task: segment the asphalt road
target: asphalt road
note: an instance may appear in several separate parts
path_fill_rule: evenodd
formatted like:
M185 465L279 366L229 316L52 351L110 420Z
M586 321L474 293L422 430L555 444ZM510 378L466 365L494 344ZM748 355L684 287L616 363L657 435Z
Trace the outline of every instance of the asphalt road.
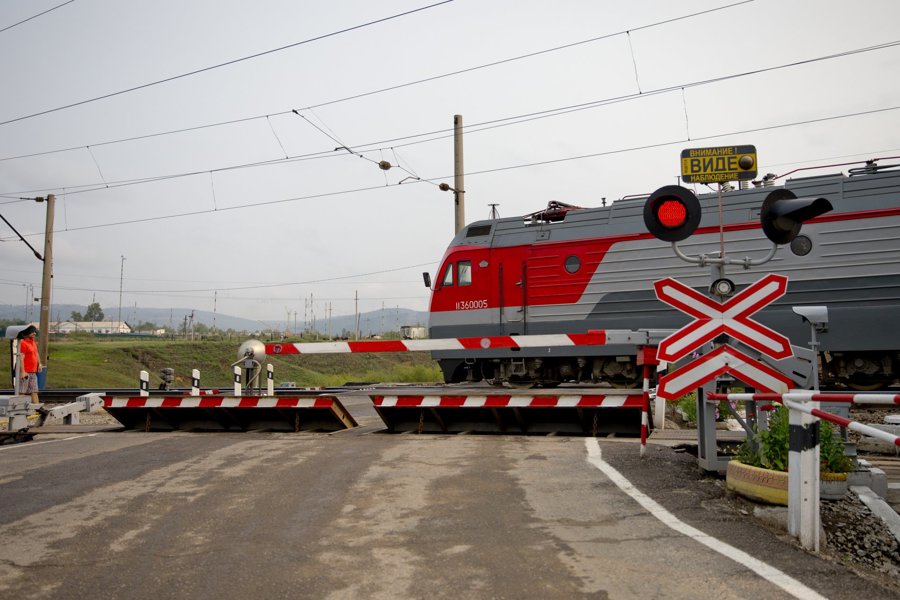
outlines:
M333 434L257 434L115 433L42 435L27 444L0 447L0 595L10 598L460 598L818 598L896 598L896 592L862 579L841 566L804 552L793 542L729 507L718 480L701 476L692 456L654 445L642 460L634 443L567 437L397 435L381 434L373 413L360 403L354 410L363 427Z

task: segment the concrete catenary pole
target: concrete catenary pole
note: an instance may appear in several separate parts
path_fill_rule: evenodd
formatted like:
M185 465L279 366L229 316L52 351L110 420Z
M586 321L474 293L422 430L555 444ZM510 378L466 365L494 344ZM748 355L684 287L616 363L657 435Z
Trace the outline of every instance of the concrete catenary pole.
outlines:
M46 199L47 204L45 229L41 300L41 310L39 320L40 335L38 341L38 350L40 361L44 368L47 368L49 333L49 322L51 302L52 254L55 205L55 194L49 194Z
M454 187L455 209L455 232L462 230L465 225L464 168L463 145L463 119L461 115L454 115Z

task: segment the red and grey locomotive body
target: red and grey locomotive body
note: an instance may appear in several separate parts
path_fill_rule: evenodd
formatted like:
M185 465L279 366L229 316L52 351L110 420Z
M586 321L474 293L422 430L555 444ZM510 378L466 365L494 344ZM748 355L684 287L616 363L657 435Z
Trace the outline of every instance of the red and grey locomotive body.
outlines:
M709 290L710 268L681 261L670 246L648 233L642 217L646 197L620 199L606 207L581 209L560 203L532 215L475 222L459 231L442 259L432 289L429 330L431 338L587 332L596 329L678 329L687 323L688 317L656 300L652 281L671 276L697 289ZM827 305L830 318L828 331L820 336L823 384L874 390L897 380L900 366L900 172L869 165L863 172L791 179L782 186L798 197L826 197L834 210L803 224L802 232L787 246L780 247L771 261L759 266L730 265L725 273L740 288L772 271L789 276L788 294L753 318L789 336L796 346L809 344L809 328L792 310L792 306ZM552 385L565 381L607 381L615 385L634 386L639 378L634 346L601 346L445 351L434 353L448 382L485 379L495 383ZM760 259L773 247L760 230L760 212L764 200L777 185L730 191L724 194L723 220L727 257ZM703 215L697 232L677 245L687 255L719 256L719 213L716 193L699 195Z

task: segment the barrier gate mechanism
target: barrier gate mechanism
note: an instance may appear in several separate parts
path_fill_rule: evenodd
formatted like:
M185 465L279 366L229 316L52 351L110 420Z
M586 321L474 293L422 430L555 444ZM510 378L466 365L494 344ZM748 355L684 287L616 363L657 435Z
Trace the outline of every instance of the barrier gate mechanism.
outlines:
M356 421L335 396L314 391L298 392L289 396L276 396L272 385L272 366L268 365L265 391L261 390L262 366L258 359L266 355L262 342L251 340L241 345L238 351L238 360L233 363L234 379L233 395L204 393L200 388L200 373L196 369L192 371L192 389L190 395L149 396L149 375L145 370L140 373L140 395L127 397L105 396L103 402L105 410L127 428L148 431L192 430L203 431L337 431L357 426ZM246 383L249 394L245 395L242 381ZM254 382L257 387L254 395Z
M471 432L528 433L570 433L596 435L617 433L646 436L652 422L649 415L649 396L647 390L575 389L558 388L551 392L544 390L489 391L485 389L443 387L404 389L394 392L375 390L368 394L377 412L389 431L404 431L452 433ZM470 349L477 350L561 346L591 346L613 344L635 345L640 365L656 365L654 345L672 332L668 330L594 330L586 333L480 337L414 340L391 340L309 343L271 343L265 345L265 353L273 355L339 353L397 352Z
M580 391L566 394L564 389L550 395L546 391L522 390L512 394L449 393L445 390L434 389L432 393L399 394L391 395L369 394L376 410L390 432L405 431L452 433L475 432L526 433L547 433L556 432L585 434L594 436L612 433L637 433L636 425L641 422L641 413L644 408L644 396L642 390L612 390L608 393L584 393Z
M285 397L207 395L203 396L133 397L104 397L104 408L126 428L150 431L193 430L210 431L255 430L278 431L333 431L355 427L357 423L336 397L327 395Z

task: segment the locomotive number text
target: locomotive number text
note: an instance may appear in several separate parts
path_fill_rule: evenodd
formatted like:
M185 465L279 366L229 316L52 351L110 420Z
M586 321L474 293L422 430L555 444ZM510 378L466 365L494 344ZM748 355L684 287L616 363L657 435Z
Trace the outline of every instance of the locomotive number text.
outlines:
M481 300L463 301L457 301L455 304L455 310L464 310L483 309L488 307L488 303L486 299Z

